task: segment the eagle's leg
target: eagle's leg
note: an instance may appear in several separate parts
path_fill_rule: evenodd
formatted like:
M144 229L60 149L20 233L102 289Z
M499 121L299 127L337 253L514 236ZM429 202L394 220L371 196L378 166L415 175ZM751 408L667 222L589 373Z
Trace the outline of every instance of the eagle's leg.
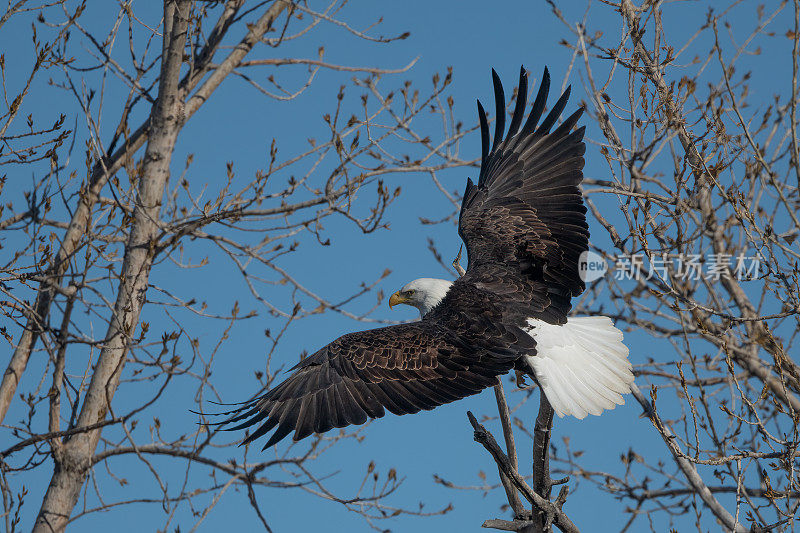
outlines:
M538 385L534 370L527 356L522 356L514 362L514 368L517 386L521 389L526 389L531 386L526 381L526 377L530 377L533 381L533 385Z
M516 378L516 382L517 386L521 389L525 389L528 385L525 381L526 374L523 370L515 369Z

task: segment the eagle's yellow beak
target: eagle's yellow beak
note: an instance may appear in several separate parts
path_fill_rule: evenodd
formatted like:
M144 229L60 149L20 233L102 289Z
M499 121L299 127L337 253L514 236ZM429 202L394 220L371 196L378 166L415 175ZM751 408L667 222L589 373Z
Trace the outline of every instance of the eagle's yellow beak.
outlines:
M389 305L391 309L396 305L406 303L410 300L406 297L405 297L398 291L391 295L389 301Z

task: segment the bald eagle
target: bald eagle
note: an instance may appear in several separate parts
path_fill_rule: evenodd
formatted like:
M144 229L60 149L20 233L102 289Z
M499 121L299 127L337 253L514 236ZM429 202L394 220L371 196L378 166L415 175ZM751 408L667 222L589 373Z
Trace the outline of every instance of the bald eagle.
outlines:
M527 76L523 67L514 112L505 138L505 97L500 79L492 69L496 108L496 128L490 145L487 115L478 101L482 143L481 167L476 185L468 178L461 208L458 229L469 256L465 274L453 282L428 277L412 281L390 297L389 305L409 304L420 310L420 321L346 334L299 362L285 381L233 411L222 424L232 431L260 424L242 443L246 444L275 429L264 447L270 447L294 431L293 440L383 417L387 411L397 415L416 413L469 396L497 383L498 377L514 369L528 373L539 385L557 414L581 418L621 404L634 379L621 333L606 316L570 317L571 299L586 289L579 272L580 255L587 250L589 233L581 191L585 126L574 129L581 115L579 108L551 132L568 100L569 88L544 116L550 81L547 68L525 124Z

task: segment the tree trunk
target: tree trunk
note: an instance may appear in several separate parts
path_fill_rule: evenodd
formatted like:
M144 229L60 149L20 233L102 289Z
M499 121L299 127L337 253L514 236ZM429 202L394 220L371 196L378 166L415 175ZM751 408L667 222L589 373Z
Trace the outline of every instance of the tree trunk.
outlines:
M150 134L141 174L133 224L128 240L116 302L102 349L83 403L76 427L86 427L104 420L117 387L124 364L127 347L136 327L145 298L154 251L161 205L175 142L183 120L182 100L178 87L188 22L190 0L168 0L165 4L163 53L158 97L150 117ZM63 531L76 504L91 464L91 460L100 437L100 428L77 434L54 451L55 469L34 527L34 533Z

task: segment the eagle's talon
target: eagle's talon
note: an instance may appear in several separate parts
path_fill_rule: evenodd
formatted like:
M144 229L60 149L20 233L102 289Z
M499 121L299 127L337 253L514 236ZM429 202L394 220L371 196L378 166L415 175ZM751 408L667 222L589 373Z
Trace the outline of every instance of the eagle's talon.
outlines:
M528 385L525 381L525 377L526 375L523 371L519 370L515 370L516 378L516 383L519 389L524 389L528 387Z

